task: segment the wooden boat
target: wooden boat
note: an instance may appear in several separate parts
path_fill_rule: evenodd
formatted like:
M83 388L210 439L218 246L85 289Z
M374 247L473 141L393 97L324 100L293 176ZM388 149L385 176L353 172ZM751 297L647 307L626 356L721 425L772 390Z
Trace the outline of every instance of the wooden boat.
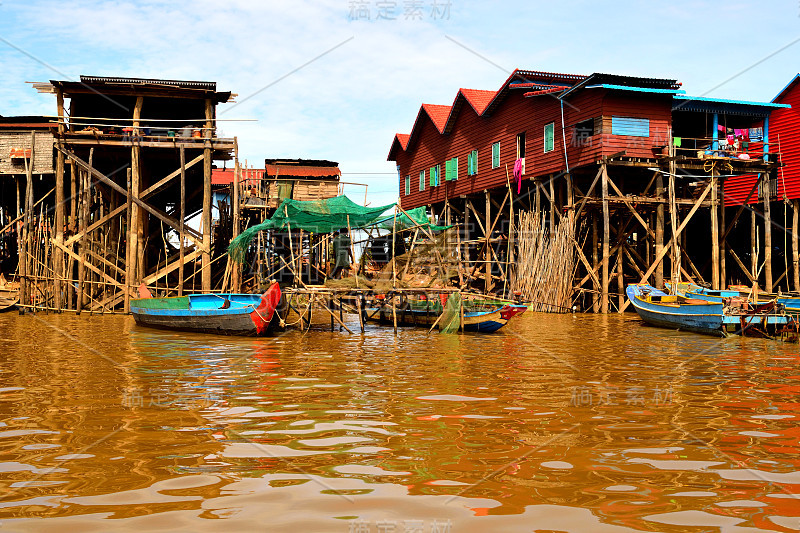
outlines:
M19 289L6 286L4 287L0 287L0 312L7 311L15 308L19 300Z
M725 290L716 290L704 287L691 283L680 283L673 289L671 285L667 283L666 285L672 292L690 297L702 298L709 301L722 302L727 299L735 298L739 298L753 301L753 294L749 289L743 288L732 288ZM789 296L770 293L759 292L757 296L758 298L756 303L760 305L772 302L782 305L789 311L795 311L800 312L800 297L794 296Z
M479 303L464 302L464 331L486 333L492 333L497 331L507 324L512 318L523 313L528 309L526 305L505 303L495 303L487 301ZM411 300L396 310L398 326L420 326L429 328L435 324L444 310L439 300ZM394 324L394 319L391 306L386 305L376 308L367 309L366 318L382 324ZM442 327L441 321L436 325Z
M627 287L626 292L631 302L642 320L656 326L717 336L725 336L730 334L768 338L797 342L798 334L797 316L787 312L783 305L772 302L761 305L756 305L741 298L725 298L718 301L705 299L701 296L693 296L689 293L668 294L645 284L632 284Z
M273 284L263 295L253 294L192 294L180 297L155 298L147 297L130 300L130 309L138 325L176 330L227 335L237 335L254 336L266 334L273 330L279 320L275 311L281 299L281 292L278 284Z
M642 320L652 325L672 329L690 331L703 334L719 336L724 336L722 325L723 307L722 302L711 302L703 299L691 298L678 294L668 294L646 284L630 284L626 289L627 296Z

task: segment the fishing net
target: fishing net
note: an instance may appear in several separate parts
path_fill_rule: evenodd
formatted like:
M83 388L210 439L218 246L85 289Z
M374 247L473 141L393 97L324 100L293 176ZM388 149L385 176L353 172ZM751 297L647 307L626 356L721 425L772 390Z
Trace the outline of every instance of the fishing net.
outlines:
M287 231L300 229L312 233L327 233L348 228L355 229L370 225L395 204L376 207L366 207L358 205L345 196L311 201L284 199L271 218L260 224L248 228L229 244L228 253L232 260L242 264L245 259L245 254L252 241L260 231L267 230Z
M454 333L458 331L460 324L462 301L460 293L453 293L448 297L440 322L440 332L445 333Z

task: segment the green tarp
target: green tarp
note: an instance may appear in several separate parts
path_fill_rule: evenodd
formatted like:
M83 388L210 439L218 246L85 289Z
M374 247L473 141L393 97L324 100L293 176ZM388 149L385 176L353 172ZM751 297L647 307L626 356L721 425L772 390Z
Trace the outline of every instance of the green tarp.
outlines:
M299 229L312 233L328 233L350 227L351 229L360 228L371 225L386 211L396 204L392 204L376 207L366 207L358 205L345 196L340 196L334 198L311 201L303 201L288 199L283 200L272 217L264 222L247 229L231 242L228 248L228 253L232 260L240 263L244 262L245 253L251 242L260 231L267 230L286 231Z
M425 207L419 207L410 210L406 210L407 216L401 212L397 215L396 225L394 220L394 216L381 219L374 223L385 229L392 230L394 226L398 230L413 228L419 226L427 226L433 231L441 231L449 228L453 226L439 226L431 224L428 219Z

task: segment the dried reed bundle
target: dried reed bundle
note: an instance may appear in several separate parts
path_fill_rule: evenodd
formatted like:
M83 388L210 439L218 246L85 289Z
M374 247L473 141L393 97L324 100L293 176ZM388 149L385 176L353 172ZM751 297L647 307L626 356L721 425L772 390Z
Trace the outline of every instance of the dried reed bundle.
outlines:
M571 300L573 275L576 259L573 246L574 230L566 220L556 225L552 232L548 233L545 222L544 213L538 211L520 212L516 226L517 244L517 259L511 285L512 290L520 292L524 300L532 302L534 311L559 313L568 311Z

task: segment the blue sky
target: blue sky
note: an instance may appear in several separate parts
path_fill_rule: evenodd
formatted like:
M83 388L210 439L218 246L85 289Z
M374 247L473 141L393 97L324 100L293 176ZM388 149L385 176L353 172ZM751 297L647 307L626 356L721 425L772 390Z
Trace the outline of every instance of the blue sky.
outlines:
M225 136L239 136L241 158L258 167L265 157L323 158L339 161L345 180L368 183L371 204L391 203L398 193L393 164L385 160L395 132L409 133L421 102L450 105L459 87L496 90L513 68L587 74L594 72L677 78L689 94L753 100L770 100L800 69L800 40L800 15L799 0L772 0L768 2L646 1L479 2L463 0L293 0L212 2L110 1L0 0L0 115L54 114L54 97L37 94L26 82L77 78L80 74L188 79L216 81L219 89L237 92L240 104L220 106L221 119L256 119L252 122L225 122L220 125ZM363 189L349 188L352 198L363 198ZM382 6L385 14L396 19L378 18Z

